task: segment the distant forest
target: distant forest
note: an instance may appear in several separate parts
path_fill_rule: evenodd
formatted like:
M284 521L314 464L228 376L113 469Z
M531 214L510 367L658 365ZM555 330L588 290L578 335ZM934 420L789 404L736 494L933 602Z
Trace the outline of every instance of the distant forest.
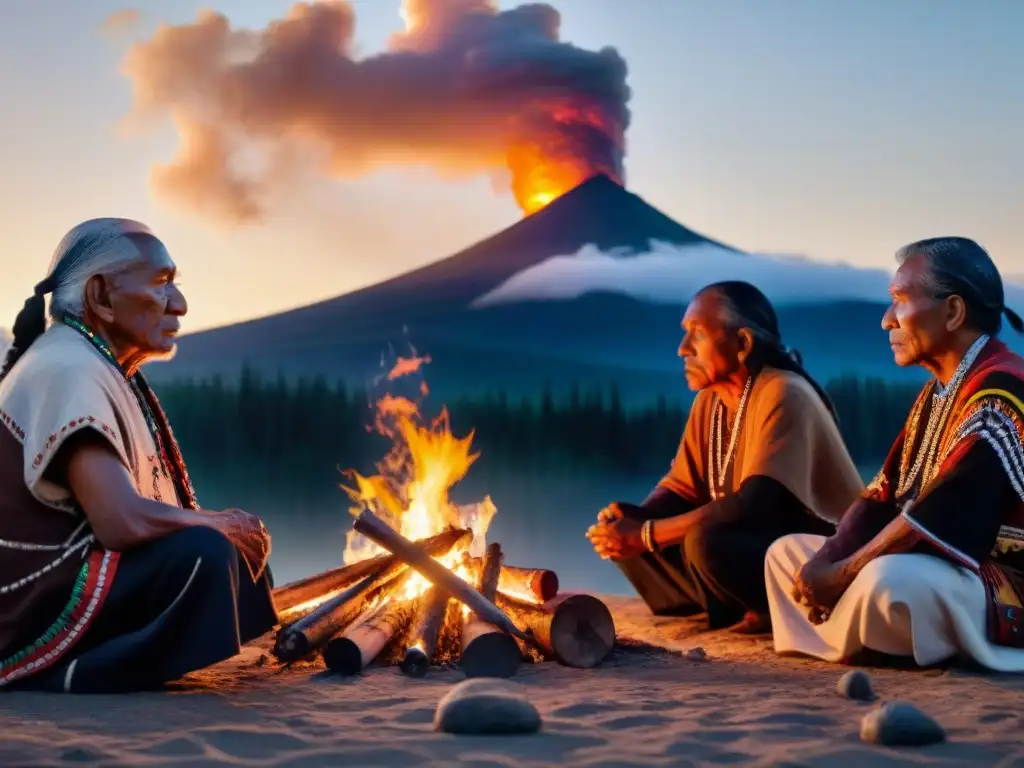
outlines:
M158 386L158 392L199 490L207 483L311 492L313 488L336 494L341 470L352 468L368 474L389 449L387 440L367 429L374 416L368 395L319 378L289 383L283 377L267 381L247 369L234 386L220 380L171 382ZM643 409L624 409L616 386L600 388L575 387L564 393L545 391L536 397L512 402L500 391L490 396L447 403L453 433L460 438L474 430L473 448L482 455L470 474L509 473L564 473L582 476L622 476L655 477L666 469L677 448L689 407L660 398ZM831 381L827 388L839 411L842 432L854 460L861 466L879 465L897 434L917 392L917 385L851 377ZM434 417L442 404L426 400L425 417Z

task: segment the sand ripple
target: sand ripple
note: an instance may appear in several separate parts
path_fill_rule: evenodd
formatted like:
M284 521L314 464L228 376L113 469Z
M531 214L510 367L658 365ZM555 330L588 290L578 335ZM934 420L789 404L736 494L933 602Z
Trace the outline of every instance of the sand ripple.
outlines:
M860 718L872 706L838 697L834 685L845 669L814 662L774 657L769 642L733 638L721 633L700 633L693 619L652 619L635 599L609 598L621 634L633 639L598 670L580 671L549 664L522 667L516 678L544 717L544 732L527 737L457 737L432 731L433 709L448 687L464 678L457 670L434 671L422 680L409 680L393 669L378 668L355 680L332 679L313 667L282 670L267 662L265 643L162 694L85 697L0 693L0 766L264 766L306 768L345 766L523 766L548 765L597 767L715 765L796 766L826 764L830 766L1010 765L1024 762L1019 701L1024 679L984 676L955 669L919 671L871 670L880 699L911 701L944 724L950 742L922 749L889 749L864 745L858 738ZM678 654L698 645L707 650L708 662L689 661Z

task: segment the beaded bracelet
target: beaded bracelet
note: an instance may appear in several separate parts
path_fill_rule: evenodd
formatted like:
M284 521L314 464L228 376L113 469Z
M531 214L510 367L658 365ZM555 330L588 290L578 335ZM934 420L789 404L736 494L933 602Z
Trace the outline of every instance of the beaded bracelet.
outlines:
M646 549L650 552L654 553L658 551L657 545L654 536L653 528L654 522L652 518L643 523L641 530L641 538Z

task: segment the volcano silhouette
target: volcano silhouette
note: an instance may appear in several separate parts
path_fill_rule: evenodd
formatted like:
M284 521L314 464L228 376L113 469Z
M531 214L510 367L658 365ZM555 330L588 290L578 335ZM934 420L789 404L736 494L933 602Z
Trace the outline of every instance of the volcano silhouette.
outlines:
M153 371L157 379L238 375L244 363L264 375L309 376L322 375L361 386L381 371L383 353L409 354L408 343L434 360L426 374L432 390L448 399L501 389L509 394L535 395L542 387L616 383L626 400L643 400L669 392L685 394L676 353L683 296L678 306L649 303L616 293L592 293L569 300L534 301L471 309L471 304L515 275L552 257L573 254L589 244L603 251L643 253L653 240L680 246L709 244L740 254L739 250L687 229L605 175L597 175L508 228L452 256L372 286L302 308L185 336L174 361ZM820 329L861 323L860 315L871 316L867 328L877 328L878 305L845 304L817 308L817 320L806 312L782 322L789 327L813 332L808 340L834 356L835 338L821 337ZM848 346L863 363L862 339ZM871 352L885 351L883 340L871 338Z

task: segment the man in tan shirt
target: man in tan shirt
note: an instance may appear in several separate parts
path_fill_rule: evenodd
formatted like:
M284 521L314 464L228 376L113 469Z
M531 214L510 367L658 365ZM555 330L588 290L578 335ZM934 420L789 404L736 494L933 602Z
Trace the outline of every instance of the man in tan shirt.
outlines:
M831 534L839 517L864 488L839 432L830 398L802 367L799 355L783 346L774 309L763 293L748 283L732 281L707 286L695 297L686 311L679 354L685 361L687 382L697 392L677 455L668 473L641 506L618 502L603 509L587 534L599 555L616 562L654 613L665 615L707 612L710 629L732 626L737 632L756 633L770 630L763 570L766 551L775 540L790 533Z

